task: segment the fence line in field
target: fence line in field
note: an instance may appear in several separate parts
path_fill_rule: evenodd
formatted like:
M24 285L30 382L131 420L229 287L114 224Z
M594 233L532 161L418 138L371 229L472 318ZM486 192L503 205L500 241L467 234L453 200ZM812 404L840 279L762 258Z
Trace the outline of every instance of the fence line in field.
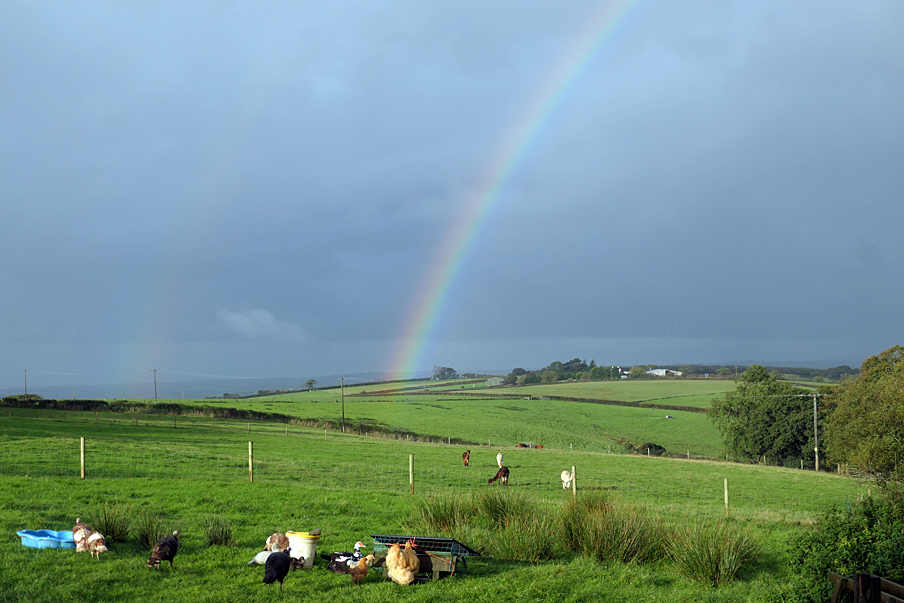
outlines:
M86 479L145 478L156 479L249 480L249 454L231 444L175 448L164 442L93 441L88 441L84 471ZM257 452L253 458L253 481L301 483L327 489L365 489L400 492L409 492L409 458L401 454L388 463L375 463L290 459ZM607 496L629 503L652 504L679 512L720 515L725 511L723 483L708 481L685 485L665 484L654 480L614 481L601 471L577 467L577 492L605 492ZM1 438L0 443L0 476L56 477L77 479L82 475L79 438L39 438L17 439ZM757 488L732 486L730 515L776 519L811 517L833 504L844 505L846 500L830 500L819 493L764 493ZM488 487L507 487L486 483L494 472L490 468L421 466L415 460L412 472L414 491L417 495L464 494ZM563 500L573 494L564 489L558 475L525 467L511 470L508 489L551 500Z

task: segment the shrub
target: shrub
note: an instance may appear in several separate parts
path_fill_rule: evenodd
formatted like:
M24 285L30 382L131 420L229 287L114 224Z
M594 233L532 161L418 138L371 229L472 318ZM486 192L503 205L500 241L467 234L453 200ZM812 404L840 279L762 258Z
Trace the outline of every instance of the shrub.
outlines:
M415 509L415 516L413 521L418 527L430 530L437 530L445 532L450 532L460 525L466 522L466 518L468 514L466 502L459 496L449 495L451 496L432 496L419 500Z
M733 580L744 565L755 558L757 554L757 547L748 534L727 521L721 521L714 523L697 523L691 526L676 526L665 538L666 550L681 574L689 578L717 586Z
M831 571L847 576L860 572L876 574L896 582L904 582L904 492L897 488L886 489L884 498L869 497L855 504L848 510L828 509L818 521L814 529L807 532L792 541L788 550L791 566L797 570L799 589L808 599L818 601L827 599L832 587L825 576Z
M230 546L237 544L234 537L231 524L226 519L218 515L213 516L209 516L204 520L203 525L205 536L205 544L209 546L213 545Z
M129 509L120 505L105 505L96 512L93 520L90 525L104 536L108 540L123 542L129 537L130 531Z

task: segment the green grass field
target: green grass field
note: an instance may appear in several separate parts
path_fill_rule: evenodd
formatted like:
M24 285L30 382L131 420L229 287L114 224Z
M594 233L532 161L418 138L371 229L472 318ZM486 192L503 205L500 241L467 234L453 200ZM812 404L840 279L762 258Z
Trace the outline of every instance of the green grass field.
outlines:
M675 412L670 420L659 410L571 402L511 399L457 399L438 393L434 396L346 397L346 417L438 437L429 443L281 424L188 416L11 409L0 410L0 559L0 601L240 601L273 596L261 582L264 568L245 565L274 531L323 529L319 551L348 550L357 539L369 543L371 533L411 533L415 503L427 496L467 496L487 490L487 479L496 473L496 454L501 451L512 474L506 494L525 497L545 509L554 509L570 498L558 478L560 471L576 466L578 495L602 494L625 505L641 505L670 522L712 521L725 515L724 486L728 479L730 522L749 531L759 546L760 556L734 583L716 588L682 578L668 560L645 564L597 563L562 549L550 560L536 564L486 556L472 559L466 574L411 588L385 582L374 572L360 588L321 566L289 574L281 599L305 601L417 601L434 600L503 602L528 600L573 601L778 601L787 570L783 555L789 538L807 528L828 504L843 506L865 495L868 485L835 474L729 463L619 454L618 437L660 443L675 451L686 444L717 456L721 450L715 431L704 414ZM75 517L92 518L105 504L127 509L135 516L152 511L182 535L182 547L173 569L148 570L146 552L133 540L109 543L111 552L96 561L81 553L23 548L14 533L21 528L70 530ZM314 391L304 395L216 403L309 417L338 417L339 405ZM212 515L232 524L235 546L206 546L202 525ZM80 480L79 437L85 437L87 480ZM545 443L543 450L515 449L519 440ZM253 442L253 482L249 482L249 442ZM409 494L409 459L413 459L414 495ZM461 452L471 449L471 466L463 467ZM471 544L479 548L486 544L477 531ZM452 444L438 443L439 437L451 438Z

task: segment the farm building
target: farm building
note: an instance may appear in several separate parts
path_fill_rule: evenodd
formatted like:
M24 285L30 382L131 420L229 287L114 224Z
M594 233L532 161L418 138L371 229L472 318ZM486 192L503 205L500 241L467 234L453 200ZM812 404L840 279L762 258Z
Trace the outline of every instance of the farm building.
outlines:
M659 377L672 376L682 376L684 372L667 369L654 369L646 371L646 375L647 374Z
M490 387L494 387L503 385L504 379L500 377L491 377L486 380L486 385Z

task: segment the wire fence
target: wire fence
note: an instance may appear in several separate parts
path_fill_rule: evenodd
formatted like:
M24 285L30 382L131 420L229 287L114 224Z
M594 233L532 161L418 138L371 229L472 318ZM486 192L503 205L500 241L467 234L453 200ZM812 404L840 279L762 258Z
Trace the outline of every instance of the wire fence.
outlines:
M166 442L109 440L105 441L91 440L82 456L79 438L48 437L44 438L0 438L0 476L80 478L83 470L88 479L143 478L308 483L326 489L351 489L401 492L425 495L448 494L466 494L489 486L487 481L494 471L472 467L440 467L416 463L401 454L394 463L370 463L327 460L300 460L281 457L270 453L262 455L238 450L235 443L173 446ZM614 481L602 471L577 467L577 492L601 492L628 503L653 505L662 510L695 515L719 515L729 512L732 516L774 520L802 520L814 517L831 505L844 506L851 502L845 498L834 499L819 492L766 491L753 485L732 485L731 490L723 481L686 484L670 484L654 480ZM525 467L511 473L508 488L548 501L562 501L573 494L565 489L558 475L550 475L548 471Z

